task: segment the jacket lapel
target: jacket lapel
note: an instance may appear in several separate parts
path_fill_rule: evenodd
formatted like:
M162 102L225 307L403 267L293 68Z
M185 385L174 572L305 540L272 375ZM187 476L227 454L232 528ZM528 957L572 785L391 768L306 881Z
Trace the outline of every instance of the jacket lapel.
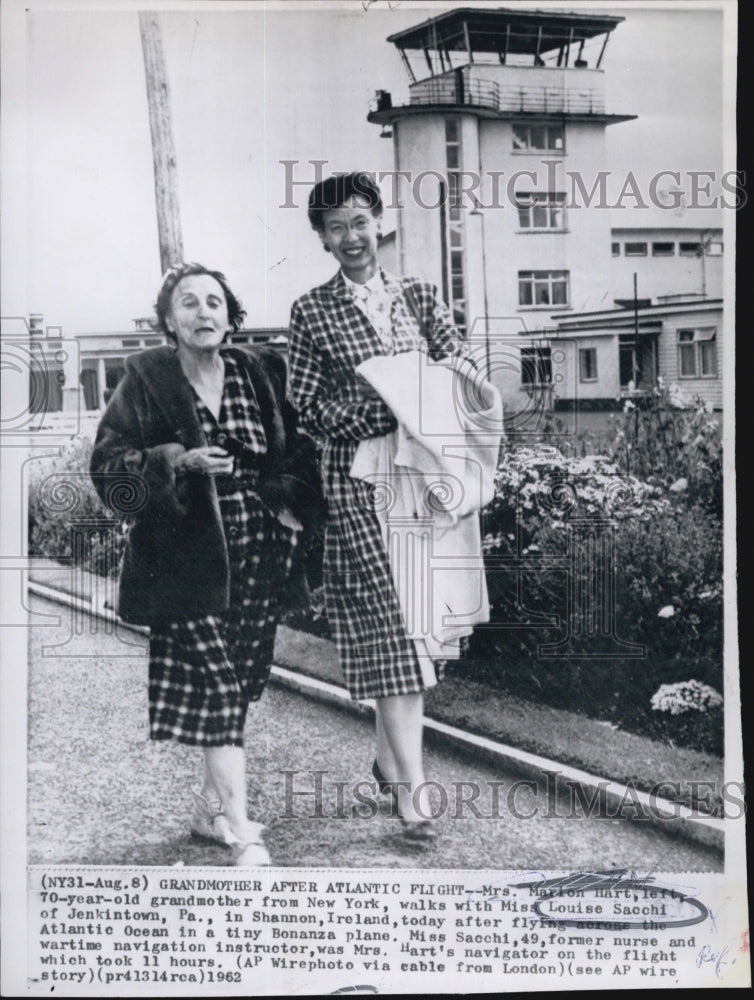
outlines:
M194 399L190 385L184 374L176 353L172 348L166 346L151 349L129 359L129 364L136 370L151 398L152 405L160 412L167 426L174 430L176 440L188 450L206 445L207 441L199 420Z
M340 269L336 274L324 287L328 289L334 301L334 315L338 321L338 325L347 330L352 330L359 327L380 342L380 338L369 319L356 303ZM400 291L400 283L396 280L385 280L386 288L394 298L391 310L395 308L395 297ZM380 269L384 279L390 278L386 271Z

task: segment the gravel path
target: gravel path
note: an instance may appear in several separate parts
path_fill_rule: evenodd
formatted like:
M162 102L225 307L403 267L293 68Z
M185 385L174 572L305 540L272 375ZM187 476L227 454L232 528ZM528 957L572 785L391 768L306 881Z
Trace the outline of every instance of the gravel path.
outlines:
M251 710L247 726L251 816L268 824L267 841L274 863L283 867L526 869L555 870L633 868L639 872L722 871L722 858L716 851L672 837L649 825L607 818L568 817L572 805L521 786L515 800L520 813L538 812L531 819L514 816L507 807L511 786L521 777L436 749L428 751L428 779L443 783L449 802L439 822L442 837L432 848L412 847L401 838L399 821L388 814L386 802L372 818L352 818L354 784L369 781L374 742L368 721L272 685ZM152 744L147 737L146 657L144 648L127 647L91 618L82 618L82 634L66 646L53 647L70 635L70 610L35 596L33 609L61 617L62 626L32 628L30 667L28 789L28 863L123 865L223 865L229 858L223 848L193 841L187 834L190 791L200 771L200 750L175 744ZM457 806L463 781L479 785L478 818L469 806ZM324 771L320 816L314 815L315 771ZM494 806L492 782L501 782L498 808ZM285 799L291 789L309 793ZM373 798L373 785L361 790Z

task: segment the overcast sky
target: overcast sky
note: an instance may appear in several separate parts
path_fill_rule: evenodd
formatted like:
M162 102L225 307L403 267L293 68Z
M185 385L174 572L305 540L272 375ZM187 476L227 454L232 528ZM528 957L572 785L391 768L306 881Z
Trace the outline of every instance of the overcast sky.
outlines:
M163 3L161 21L171 92L185 256L224 270L246 305L248 325L286 325L292 298L331 275L333 264L308 226L304 208L285 208L284 160L299 160L296 177L311 178L310 159L327 160L327 170L392 169L392 143L365 119L376 88L391 90L396 104L407 94L407 81L399 55L386 36L460 4L379 1L365 11L361 2L224 3ZM133 317L149 315L160 277L149 128L137 10L142 4L113 2L102 10L84 4L23 1L29 12L6 23L3 38L6 74L17 74L3 90L5 153L15 169L7 173L2 195L14 203L5 216L3 310L5 316L37 311L66 334L131 329ZM734 3L690 5L588 4L589 12L606 11L626 17L610 38L604 62L608 111L637 114L638 121L608 128L609 167L646 178L657 170L723 170L735 167L733 147L724 155L723 8L735 19ZM655 223L706 225L711 213L653 214ZM645 224L648 214L624 211L615 225ZM8 135L24 137L19 149L8 150ZM295 197L303 207L308 188L300 186ZM3 0L6 17L14 0ZM560 9L584 8L571 2Z

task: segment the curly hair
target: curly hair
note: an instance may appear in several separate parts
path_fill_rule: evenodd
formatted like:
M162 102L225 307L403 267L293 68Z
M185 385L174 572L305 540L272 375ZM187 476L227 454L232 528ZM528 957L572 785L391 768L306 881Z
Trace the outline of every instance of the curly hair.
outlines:
M165 272L154 308L156 316L155 329L160 331L172 340L176 339L167 326L166 320L170 310L172 294L178 283L187 276L205 274L216 280L223 290L225 296L229 319L233 332L238 332L242 327L246 313L239 299L232 291L224 274L219 271L211 270L196 262L186 262L174 265Z
M340 207L351 197L355 195L365 199L373 215L379 218L382 214L383 206L380 191L372 176L366 172L356 172L343 175L335 175L317 183L313 188L308 199L308 218L313 229L321 233L324 228L324 213L329 210Z

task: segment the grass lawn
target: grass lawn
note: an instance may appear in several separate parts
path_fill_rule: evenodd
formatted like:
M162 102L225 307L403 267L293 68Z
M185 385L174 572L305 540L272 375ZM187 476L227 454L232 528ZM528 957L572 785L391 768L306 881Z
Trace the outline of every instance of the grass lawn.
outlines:
M661 782L678 782L683 790L677 801L692 806L689 782L710 782L715 789L721 789L724 778L722 758L691 749L678 747L619 730L614 725L573 712L539 704L491 687L481 681L450 675L443 683L427 692L425 712L431 718L589 772L603 778L628 783L647 791ZM343 682L334 646L330 641L281 625L275 652L276 663L341 686ZM702 796L707 795L716 806L722 804L719 795L711 797L703 785ZM663 788L662 796L671 797L671 789Z

